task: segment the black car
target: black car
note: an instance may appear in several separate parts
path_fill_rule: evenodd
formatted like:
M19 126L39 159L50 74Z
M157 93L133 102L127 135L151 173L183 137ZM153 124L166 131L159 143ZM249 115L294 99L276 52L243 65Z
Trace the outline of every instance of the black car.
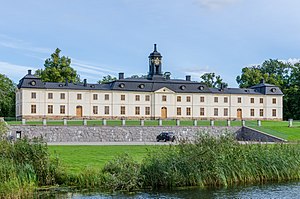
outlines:
M173 132L163 132L159 134L156 138L157 142L161 141L162 140L166 142L167 141L169 141L174 142L175 138L175 136Z

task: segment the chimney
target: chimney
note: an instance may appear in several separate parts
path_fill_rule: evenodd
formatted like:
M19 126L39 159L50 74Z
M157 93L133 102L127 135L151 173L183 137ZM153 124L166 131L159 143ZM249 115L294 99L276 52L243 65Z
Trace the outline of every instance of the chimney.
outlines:
M119 73L119 79L124 79L124 73Z
M264 84L265 82L265 80L263 79L261 79L260 83Z
M85 88L87 85L87 79L84 79L84 84L83 84Z
M221 83L220 86L220 90L223 91L225 87L224 83Z
M191 76L190 75L186 75L186 81L191 81Z
M65 78L65 86L68 86L68 78Z
M31 75L32 70L28 70L28 75Z

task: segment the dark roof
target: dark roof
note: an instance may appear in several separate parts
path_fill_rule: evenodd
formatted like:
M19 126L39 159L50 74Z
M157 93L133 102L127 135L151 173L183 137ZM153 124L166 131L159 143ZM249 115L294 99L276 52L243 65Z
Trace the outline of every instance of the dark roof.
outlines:
M279 87L275 86L276 85L268 84L263 82L259 84L258 84L249 88L254 89L263 94L268 95L283 95L283 94Z

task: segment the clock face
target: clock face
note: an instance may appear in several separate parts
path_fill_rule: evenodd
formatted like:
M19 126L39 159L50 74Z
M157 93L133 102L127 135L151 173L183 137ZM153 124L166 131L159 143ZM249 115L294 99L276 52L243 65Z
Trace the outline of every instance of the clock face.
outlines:
M152 61L155 65L159 65L160 63L160 62L159 58L155 58L157 59L153 59Z

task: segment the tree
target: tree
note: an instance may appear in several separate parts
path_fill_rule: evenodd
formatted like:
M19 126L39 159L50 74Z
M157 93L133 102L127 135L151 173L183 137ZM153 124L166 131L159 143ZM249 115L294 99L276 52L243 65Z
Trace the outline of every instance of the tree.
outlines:
M52 55L51 53L51 58L46 59L44 64L45 68L44 70L40 69L35 72L35 75L39 77L45 82L65 82L67 78L69 82L80 82L80 78L76 71L70 66L71 64L71 59L67 57L64 56L60 57L60 53L61 51L58 47Z
M13 81L9 79L9 78L2 74L0 74L0 116L3 117L15 117L15 92L16 86L13 82Z
M218 88L220 88L222 83L223 84L225 88L226 86L227 88L228 84L222 81L224 80L219 76L221 75L215 75L215 73L207 73L203 74L200 78L204 81L201 82L203 83L209 87Z
M116 80L118 78L114 77L113 77L109 75L105 76L103 76L102 80L100 80L96 83L101 84L109 83Z

